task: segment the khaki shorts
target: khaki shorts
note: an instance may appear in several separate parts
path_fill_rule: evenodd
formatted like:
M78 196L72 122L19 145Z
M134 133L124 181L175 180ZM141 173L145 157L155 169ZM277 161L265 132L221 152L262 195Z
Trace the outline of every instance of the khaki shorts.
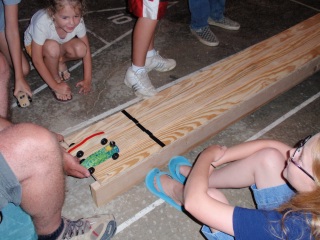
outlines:
M31 52L32 54L32 50L31 45L27 45L29 46L25 46L26 51L30 57L32 56Z

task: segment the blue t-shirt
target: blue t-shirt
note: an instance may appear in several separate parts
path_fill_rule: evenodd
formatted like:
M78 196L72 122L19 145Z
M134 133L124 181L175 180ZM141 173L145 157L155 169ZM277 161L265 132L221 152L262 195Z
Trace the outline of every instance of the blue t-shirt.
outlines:
M268 211L264 210L250 209L235 207L233 215L233 222L235 238L236 240L264 239L268 240L273 239L279 240L280 239L298 239L302 240L311 239L315 239L311 236L311 229L307 223L305 219L309 218L305 215L300 213L293 213L288 215L284 223L284 225L287 231L287 236L282 230L281 221L282 215L276 211Z

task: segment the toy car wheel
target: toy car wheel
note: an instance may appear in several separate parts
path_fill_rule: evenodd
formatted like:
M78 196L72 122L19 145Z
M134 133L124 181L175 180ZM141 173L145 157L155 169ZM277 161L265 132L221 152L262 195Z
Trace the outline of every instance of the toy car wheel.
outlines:
M86 159L82 159L82 161L81 159L79 163L82 164L85 160Z
M72 143L68 146L70 147L76 144L74 143Z
M102 146L103 145L107 144L108 140L105 138L104 137L101 141Z
M91 173L89 174L93 174L95 172L95 168L91 167L87 170Z
M114 160L118 159L119 155L118 153L114 153L112 156L113 161Z
M113 141L110 141L109 145L112 147L113 147L117 144Z
M79 150L76 155L76 157L81 158L84 154L85 153L81 150Z

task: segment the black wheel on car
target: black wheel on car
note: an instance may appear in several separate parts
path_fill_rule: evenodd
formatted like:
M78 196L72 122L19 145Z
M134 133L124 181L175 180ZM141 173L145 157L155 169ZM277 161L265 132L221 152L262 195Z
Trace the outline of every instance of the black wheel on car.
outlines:
M17 100L17 106L20 107L22 106L20 104Z
M114 160L118 159L119 155L118 153L114 153L112 156L113 161Z
M113 147L117 144L113 141L110 141L109 145L112 147Z
M85 160L86 159L82 159L82 161L81 159L79 163L82 164Z
M91 175L95 172L95 168L93 167L91 167L88 169Z
M108 140L105 138L104 137L101 141L102 146L103 145L107 144Z
M79 150L76 155L76 157L81 158L84 154L85 153L81 150Z
M28 99L30 103L32 102L32 98L29 96L28 95Z
M72 143L68 146L70 147L76 144L74 143Z

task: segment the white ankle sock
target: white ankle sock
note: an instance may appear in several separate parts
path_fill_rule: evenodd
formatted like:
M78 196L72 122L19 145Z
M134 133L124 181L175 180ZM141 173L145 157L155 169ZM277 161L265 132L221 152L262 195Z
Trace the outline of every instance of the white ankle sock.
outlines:
M145 70L145 67L137 66L133 64L132 63L132 67L131 65L133 71L136 72L140 70Z
M147 58L150 57L154 56L156 54L156 50L154 49L151 50L147 52L147 57L146 55Z

